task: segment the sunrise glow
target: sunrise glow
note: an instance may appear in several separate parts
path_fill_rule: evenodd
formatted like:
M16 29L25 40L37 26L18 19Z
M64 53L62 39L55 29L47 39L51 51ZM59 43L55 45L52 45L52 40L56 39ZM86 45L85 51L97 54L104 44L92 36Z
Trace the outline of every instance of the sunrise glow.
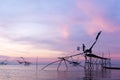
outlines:
M82 43L86 44L88 48L93 42L95 38L98 31L102 31L102 33L98 42L93 50L97 54L105 53L105 55L108 55L108 49L109 49L111 56L114 60L118 56L120 56L120 44L120 39L119 35L120 29L120 22L119 24L120 18L120 9L119 11L120 5L119 6L120 1L118 0L87 0L47 0L49 1L43 0L18 0L20 1L12 0L7 0L3 1L0 1L0 55L2 56L17 57L38 57L42 59L43 58L57 58L55 57L70 55L76 53L70 53L71 51L75 51L77 46L81 47Z

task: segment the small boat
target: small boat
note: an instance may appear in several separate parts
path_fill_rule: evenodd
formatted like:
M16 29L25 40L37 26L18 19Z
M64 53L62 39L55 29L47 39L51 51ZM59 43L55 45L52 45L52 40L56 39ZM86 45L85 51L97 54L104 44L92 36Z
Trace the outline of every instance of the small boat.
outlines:
M120 70L120 67L104 67L102 68L109 69L113 69Z

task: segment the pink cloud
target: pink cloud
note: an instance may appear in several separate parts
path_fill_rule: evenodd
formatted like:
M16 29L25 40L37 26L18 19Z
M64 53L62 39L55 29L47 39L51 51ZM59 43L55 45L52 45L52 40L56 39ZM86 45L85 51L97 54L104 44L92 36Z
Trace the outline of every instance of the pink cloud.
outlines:
M62 32L63 38L66 39L69 37L69 33L68 28L66 25L64 28L63 26Z
M79 10L83 12L84 12L84 13L86 16L87 17L91 20L86 21L84 24L86 28L87 33L90 35L94 34L94 33L99 31L100 30L107 32L113 32L117 29L116 28L112 26L111 22L110 22L104 18L104 13L105 11L104 10L97 7L97 9L95 5L94 7L94 4L90 1L82 1L82 4L79 0L76 4Z

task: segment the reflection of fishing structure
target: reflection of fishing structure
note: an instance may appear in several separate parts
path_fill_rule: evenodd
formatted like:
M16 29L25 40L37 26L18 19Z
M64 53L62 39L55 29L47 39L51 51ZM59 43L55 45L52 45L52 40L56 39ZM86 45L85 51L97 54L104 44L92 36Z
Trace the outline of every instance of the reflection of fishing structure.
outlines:
M81 64L80 63L76 61L70 60L70 58L72 58L76 56L83 55L85 58L85 63L84 68L90 70L99 69L97 68L103 69L103 67L110 67L111 63L110 62L111 59L110 58L106 58L102 56L103 57L94 54L93 55L92 50L98 39L101 33L101 30L97 35L95 40L91 47L88 49L87 50L85 44L82 45L82 51L83 49L82 53L79 53L74 55L63 57L59 57L57 61L51 63L42 68L42 70L49 66L50 65L54 63L60 62L59 63L57 69L58 70L62 62L64 62L67 70L68 68L67 63L77 66L79 65L82 67L84 66L80 65ZM77 49L79 52L80 48L80 47L78 47Z
M95 69L97 70L89 69L84 69L85 78L84 76L83 80L97 80L101 79L99 80L107 78L109 79L111 75L111 71L107 69Z
M18 60L16 61L20 64L25 64L23 65L28 66L32 63L28 61L27 61L22 57L19 58L22 60Z

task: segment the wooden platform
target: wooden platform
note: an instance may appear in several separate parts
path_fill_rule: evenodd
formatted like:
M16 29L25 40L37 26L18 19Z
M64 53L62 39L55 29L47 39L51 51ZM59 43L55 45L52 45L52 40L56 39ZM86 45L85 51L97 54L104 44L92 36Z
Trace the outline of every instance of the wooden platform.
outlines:
M86 54L87 57L91 57L101 59L105 60L109 60L109 58L105 58L97 55L90 53L92 54Z
M111 69L120 70L120 67L102 67L106 69Z

